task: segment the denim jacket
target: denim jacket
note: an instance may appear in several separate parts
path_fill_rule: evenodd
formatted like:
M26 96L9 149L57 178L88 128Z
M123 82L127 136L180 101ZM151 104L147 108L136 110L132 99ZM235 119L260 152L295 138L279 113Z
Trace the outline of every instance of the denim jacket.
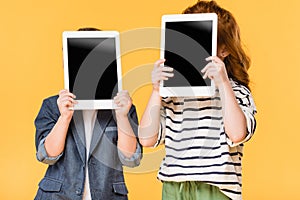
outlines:
M58 96L53 96L44 100L41 108L35 121L36 131L36 136L35 140L37 153L36 154L37 159L42 162L48 164L48 168L44 177L40 182L38 191L34 200L82 200L85 180L85 168L88 167L91 195L93 200L116 200L127 199L127 189L124 180L122 165L133 167L138 166L142 157L142 148L138 141L135 154L130 158L126 158L117 147L118 134L116 121L114 119L112 110L102 110L98 111L90 147L90 153L87 160L86 155L84 127L81 111L75 111L68 130L66 138L64 151L58 157L49 157L45 149L44 142L45 138L50 132L56 123L60 115L57 103ZM138 122L136 111L133 105L128 114L128 118L136 136L137 136Z

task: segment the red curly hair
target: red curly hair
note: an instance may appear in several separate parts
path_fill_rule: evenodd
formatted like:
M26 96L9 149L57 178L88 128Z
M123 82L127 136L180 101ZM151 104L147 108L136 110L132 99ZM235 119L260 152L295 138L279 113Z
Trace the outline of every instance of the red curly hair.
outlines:
M203 13L216 13L218 16L218 47L225 45L226 49L229 54L224 60L225 65L227 70L228 76L239 83L245 86L249 89L249 76L247 72L250 66L251 61L250 59L243 49L240 37L240 30L238 25L235 19L232 14L228 11L222 8L214 1L207 1L199 0L196 4L184 10L182 14Z

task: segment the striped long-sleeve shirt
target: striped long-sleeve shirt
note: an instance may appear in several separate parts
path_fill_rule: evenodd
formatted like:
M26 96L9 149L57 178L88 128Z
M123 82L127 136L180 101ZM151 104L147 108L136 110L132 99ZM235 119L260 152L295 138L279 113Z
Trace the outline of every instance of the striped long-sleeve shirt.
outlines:
M158 175L158 179L165 181L173 181L177 182L190 181L200 181L217 186L222 192L233 200L242 199L241 191L242 181L242 173L241 161L243 154L243 143L249 140L252 136L256 127L256 122L254 117L256 110L254 102L250 92L247 88L231 80L230 81L237 100L247 120L247 137L241 142L237 143L233 143L225 133L222 114L222 105L218 90L213 97L202 98L192 97L168 97L162 99L161 122L158 138L156 145L164 143L165 145L166 155L162 162Z

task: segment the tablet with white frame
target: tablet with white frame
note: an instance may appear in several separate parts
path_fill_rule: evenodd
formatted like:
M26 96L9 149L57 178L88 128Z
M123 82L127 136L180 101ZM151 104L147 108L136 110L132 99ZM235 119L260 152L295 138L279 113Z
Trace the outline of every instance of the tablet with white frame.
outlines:
M165 15L162 17L161 34L161 46L160 55L161 59L166 59L164 66L168 66L173 68L174 76L165 81L161 81L160 86L160 96L213 96L215 92L215 87L213 82L208 78L204 80L201 71L208 62L204 59L210 56L215 56L217 51L217 15L214 13L201 13L199 14L181 14Z
M73 109L78 110L105 109L112 109L117 108L113 102L113 98L117 93L118 91L122 90L121 73L120 45L119 34L117 31L65 31L63 34L63 45L64 67L64 84L65 88L75 95L78 102Z

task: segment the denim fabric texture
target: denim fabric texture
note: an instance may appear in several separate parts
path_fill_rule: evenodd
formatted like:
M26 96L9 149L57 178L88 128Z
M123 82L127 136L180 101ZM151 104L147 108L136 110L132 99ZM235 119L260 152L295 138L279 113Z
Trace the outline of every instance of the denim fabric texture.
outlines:
M56 123L60 115L57 103L58 96L53 96L44 100L41 108L35 120L36 132L35 142L37 151L36 156L38 161L48 164L48 168L44 177L39 184L39 188L36 195L35 200L46 200L50 199L61 200L81 200L83 195L85 178L85 168L88 167L89 171L90 188L91 194L93 200L126 200L128 191L124 181L123 170L123 165L131 167L138 166L142 157L142 148L138 141L137 150L131 158L127 158L118 150L117 145L118 136L116 123L113 110L99 110L95 124L90 149L90 153L88 159L86 159L86 154L84 130L82 115L82 111L75 111L69 127L65 143L65 149L58 157L49 157L45 149L44 142L45 138L50 132ZM129 120L137 138L138 130L138 121L136 111L133 105L128 114Z

